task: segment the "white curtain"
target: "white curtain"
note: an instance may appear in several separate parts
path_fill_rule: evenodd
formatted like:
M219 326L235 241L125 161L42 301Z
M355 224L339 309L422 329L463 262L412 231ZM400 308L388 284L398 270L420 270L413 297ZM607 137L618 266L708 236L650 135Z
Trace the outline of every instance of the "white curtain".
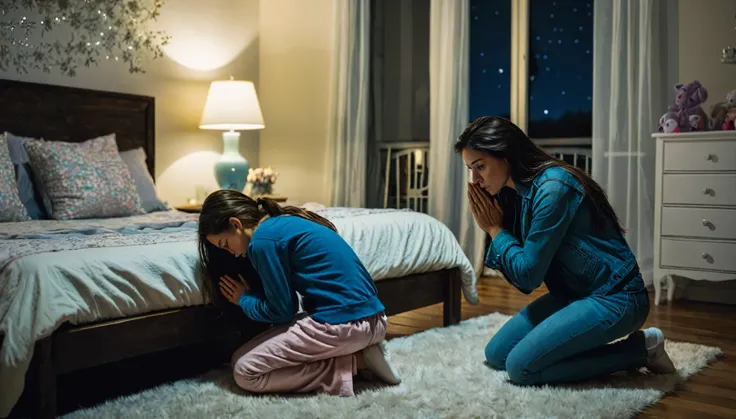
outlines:
M667 24L669 0L596 0L594 9L594 46L592 172L594 178L605 190L613 207L627 231L626 239L637 256L645 281L651 282L653 266L653 230L655 143L651 136L656 130L658 119L666 110L668 101L673 95L673 90L668 85Z
M469 123L468 103L469 65L469 0L431 0L430 25L430 110L429 197L428 208L429 214L445 224L455 235L464 251L478 272L482 270L485 235L475 222L468 204L466 192L469 173L460 156L453 152L452 144Z
M328 160L331 167L331 187L330 202L332 206L364 207L366 192L366 154L368 150L368 131L370 58L369 27L370 0L334 0L335 20L335 53L333 62L330 104L330 123L328 149Z

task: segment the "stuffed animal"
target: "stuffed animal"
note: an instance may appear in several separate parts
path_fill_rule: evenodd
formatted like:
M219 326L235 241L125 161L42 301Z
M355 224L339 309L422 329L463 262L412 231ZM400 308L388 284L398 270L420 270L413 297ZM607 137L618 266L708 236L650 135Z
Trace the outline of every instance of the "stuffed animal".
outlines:
M701 115L695 114L689 116L689 120L691 129L691 131L702 131L710 129L710 124L709 120L701 117ZM706 124L708 125L706 128Z
M668 112L660 118L660 123L658 129L661 132L684 132L697 131L709 129L711 124L709 116L703 110L701 105L707 100L708 96L707 89L698 81L696 80L688 84L677 84L674 86L676 93L675 102L668 107Z
M707 89L698 81L696 80L688 84L677 84L674 86L676 93L675 103L669 107L669 111L676 112L682 110L689 110L694 109L707 101L708 97Z
M727 94L726 101L717 103L712 107L710 116L711 124L711 129L716 130L734 130L734 120L736 120L736 88Z
M668 133L679 133L680 129L678 121L679 119L679 115L675 113L671 112L667 112L660 118L658 130L659 132Z

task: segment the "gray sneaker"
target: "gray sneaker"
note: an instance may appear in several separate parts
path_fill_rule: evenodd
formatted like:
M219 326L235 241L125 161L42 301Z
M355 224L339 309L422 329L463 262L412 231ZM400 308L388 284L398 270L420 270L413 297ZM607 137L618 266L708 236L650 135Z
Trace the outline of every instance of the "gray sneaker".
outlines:
M665 350L665 343L663 333L659 328L651 327L644 331L646 340L652 342L653 344L647 346L648 356L646 366L652 373L659 374L670 374L676 371L674 365Z
M385 382L392 385L396 385L401 383L401 379L398 373L389 361L388 347L386 341L383 341L377 344L370 346L362 350L366 368L369 371L375 376Z

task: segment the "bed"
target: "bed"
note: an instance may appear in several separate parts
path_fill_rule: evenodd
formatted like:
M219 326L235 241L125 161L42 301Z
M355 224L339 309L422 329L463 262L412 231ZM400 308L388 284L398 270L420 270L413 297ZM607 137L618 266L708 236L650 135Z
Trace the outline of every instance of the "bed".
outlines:
M56 408L56 381L60 375L157 351L208 342L238 342L244 335L220 320L221 313L203 300L197 261L196 215L168 209L138 215L68 220L35 220L0 223L0 396L0 417L7 415L24 390L33 401L35 417L55 417ZM430 216L403 210L343 208L317 208L317 212L331 220L360 257L375 280L388 316L438 303L444 304L444 325L456 324L460 319L461 293L469 303L478 303L474 269L447 228ZM154 177L155 151L154 99L150 97L30 83L0 80L0 131L50 141L81 142L114 132L118 150L144 149L148 173Z

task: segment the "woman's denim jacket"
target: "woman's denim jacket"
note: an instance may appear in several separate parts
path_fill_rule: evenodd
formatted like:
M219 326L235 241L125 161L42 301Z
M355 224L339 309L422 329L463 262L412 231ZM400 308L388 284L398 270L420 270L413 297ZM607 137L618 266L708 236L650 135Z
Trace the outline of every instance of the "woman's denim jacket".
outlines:
M486 266L501 271L512 284L525 293L529 293L545 282L551 293L560 293L572 297L606 294L614 288L638 276L641 290L643 286L636 258L626 241L613 222L606 222L602 230L596 229L591 220L592 213L595 209L590 200L584 198L583 187L572 174L560 167L551 167L546 169L531 182L523 183L515 180L515 188L522 198L521 215L521 230L522 244L508 231L502 230L492 241L485 258Z

